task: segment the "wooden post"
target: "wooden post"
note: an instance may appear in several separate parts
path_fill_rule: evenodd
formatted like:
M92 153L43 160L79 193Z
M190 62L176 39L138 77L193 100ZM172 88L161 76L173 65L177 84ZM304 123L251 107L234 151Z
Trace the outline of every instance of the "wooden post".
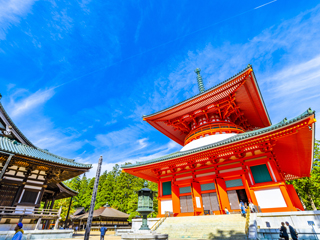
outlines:
M52 198L51 204L49 208L49 210L52 210L54 205L55 199L55 195L57 194L54 194ZM51 220L46 220L45 229L47 229L51 226L50 225ZM51 215L51 212L48 214Z
M36 226L34 230L38 230L39 228L39 226L41 222L42 218L40 217L37 222Z
M70 210L73 197L70 198L69 206L66 218L65 223L64 229L65 229L67 228L67 224Z
M89 240L90 233L93 216L93 212L95 204L97 191L99 182L101 168L102 160L103 160L102 156L100 156L98 164L94 186L93 192L92 195L92 199L91 201L89 213L87 221L87 226L85 232L84 240Z
M1 181L5 172L8 167L11 160L13 156L14 155L10 154L4 166L3 167L1 172L0 173L0 181Z
M58 226L59 222L62 209L62 208L61 206L58 212L58 217L55 223L54 229L57 230L58 228Z

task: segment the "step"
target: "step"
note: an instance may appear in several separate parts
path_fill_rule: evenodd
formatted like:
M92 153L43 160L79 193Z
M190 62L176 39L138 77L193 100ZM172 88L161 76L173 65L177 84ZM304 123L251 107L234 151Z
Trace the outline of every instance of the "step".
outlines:
M160 226L157 230L157 232L165 234L169 234L170 239L224 239L247 239L245 233L245 225L246 219L239 215L211 215L209 216L202 216L180 217L171 217L166 219Z

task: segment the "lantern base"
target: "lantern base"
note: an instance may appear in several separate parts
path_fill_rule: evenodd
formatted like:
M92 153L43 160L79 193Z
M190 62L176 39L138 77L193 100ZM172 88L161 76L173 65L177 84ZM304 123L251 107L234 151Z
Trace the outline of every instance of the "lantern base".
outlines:
M148 223L147 219L147 215L150 213L140 213L142 216L142 224L139 230L150 230L150 229L147 223Z

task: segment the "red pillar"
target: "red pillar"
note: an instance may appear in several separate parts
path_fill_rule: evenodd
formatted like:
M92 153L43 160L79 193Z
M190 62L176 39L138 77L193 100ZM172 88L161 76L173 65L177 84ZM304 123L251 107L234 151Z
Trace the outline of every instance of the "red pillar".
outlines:
M230 205L227 193L225 181L222 179L221 178L217 178L216 180L216 184L217 188L216 188L218 193L220 205L222 211L224 214L224 209L227 208L230 212L231 210Z
M172 198L173 210L174 216L175 216L180 213L180 204L179 191L179 187L176 185L172 184Z
M193 198L194 206L194 211L196 215L198 215L203 214L204 210L203 211L203 206L201 192L201 188L200 183L196 182L193 182L192 185Z

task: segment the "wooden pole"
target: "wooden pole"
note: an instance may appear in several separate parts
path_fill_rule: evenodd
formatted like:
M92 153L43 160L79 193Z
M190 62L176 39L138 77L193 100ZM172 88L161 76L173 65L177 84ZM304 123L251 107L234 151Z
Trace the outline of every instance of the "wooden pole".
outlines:
M11 154L10 154L4 166L3 167L1 172L0 173L0 181L1 181L5 172L8 167L12 157L14 156Z
M84 240L89 240L90 233L93 216L93 212L95 204L99 181L101 169L102 160L103 160L102 156L100 156L98 164L94 186L94 187L92 195L92 199L91 201L89 213L87 221L87 226L85 232Z
M67 228L67 224L70 210L73 197L70 198L69 206L66 218L65 223L64 229L65 229Z

